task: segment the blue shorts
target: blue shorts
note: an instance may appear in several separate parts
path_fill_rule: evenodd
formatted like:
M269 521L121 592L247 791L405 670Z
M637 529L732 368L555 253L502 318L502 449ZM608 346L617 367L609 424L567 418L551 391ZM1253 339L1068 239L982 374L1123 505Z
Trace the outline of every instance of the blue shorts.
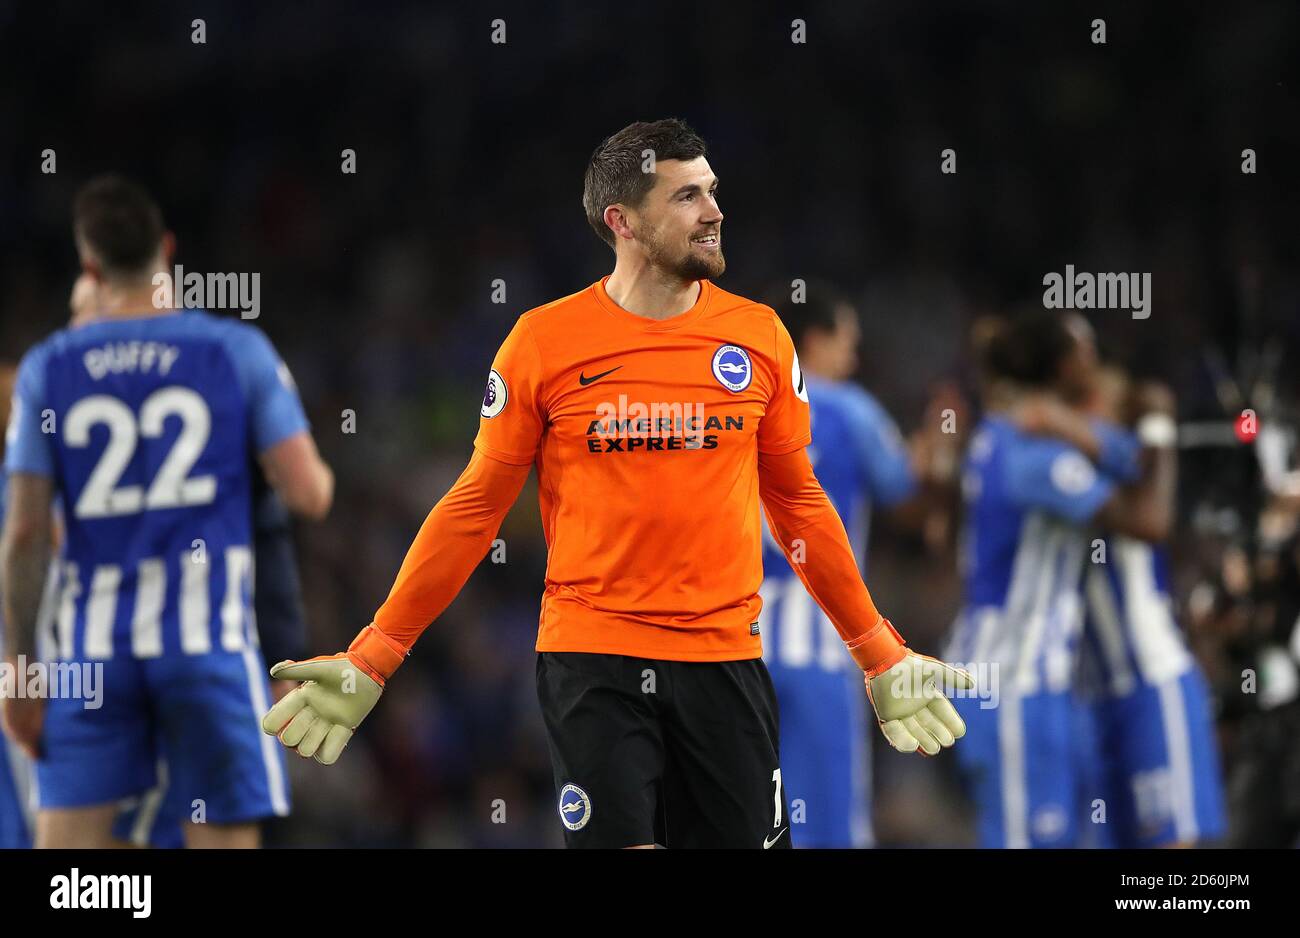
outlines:
M827 671L817 666L791 668L772 661L767 666L777 694L780 716L780 761L783 783L790 807L792 845L796 847L842 848L870 846L872 839L870 819L870 743L872 730L865 716L867 699L860 670Z
M183 825L191 819L193 809L167 784L166 765L159 765L160 780L158 785L143 795L122 802L113 827L113 838L136 846L162 849L179 849L185 846Z
M289 813L289 800L282 747L260 729L260 717L269 707L269 681L254 648L240 652L142 659L118 658L91 664L103 666L101 708L88 710L81 699L53 698L47 704L42 757L36 764L40 808L64 808L116 803L144 797L165 782L164 802L183 808L176 821L196 819L212 823L238 823Z
M1130 694L1104 699L1093 705L1098 732L1102 794L1108 807L1105 844L1125 848L1157 847L1219 838L1224 834L1226 823L1220 765L1206 681L1197 667L1157 685L1142 683Z
M1092 841L1089 794L1095 786L1090 775L1093 741L1090 715L1070 693L1039 693L1023 696L1004 691L995 708L981 709L979 698L955 698L953 702L967 726L967 734L953 749L977 813L979 846L990 848L1040 848L1085 846Z
M25 760L18 752L10 750L8 740L0 734L0 849L23 849L31 847L31 836L24 799L27 785L21 774L29 771Z

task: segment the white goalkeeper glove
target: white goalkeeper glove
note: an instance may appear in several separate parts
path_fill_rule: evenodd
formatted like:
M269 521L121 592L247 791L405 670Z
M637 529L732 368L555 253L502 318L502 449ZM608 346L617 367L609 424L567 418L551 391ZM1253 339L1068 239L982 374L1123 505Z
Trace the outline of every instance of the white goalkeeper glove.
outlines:
M265 733L277 736L286 747L326 765L336 762L356 729L378 702L386 680L401 662L405 653L390 639L369 625L344 653L297 662L284 661L272 666L271 678L303 682L272 707L261 720Z
M902 752L920 751L927 755L935 755L943 748L950 747L967 732L965 724L946 695L975 689L974 681L969 673L932 658L911 652L888 620L882 619L874 629L849 644L849 651L864 671L867 692L882 731L890 745Z

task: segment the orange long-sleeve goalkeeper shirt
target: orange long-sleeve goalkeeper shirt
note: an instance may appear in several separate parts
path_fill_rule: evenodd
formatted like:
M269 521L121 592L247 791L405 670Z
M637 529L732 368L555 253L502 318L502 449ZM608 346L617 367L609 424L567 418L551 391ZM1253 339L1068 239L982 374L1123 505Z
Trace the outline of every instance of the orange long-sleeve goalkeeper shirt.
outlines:
M459 480L429 514L374 622L386 676L423 631L449 604L489 548L501 522L535 464L548 557L537 650L609 653L666 660L719 661L758 658L762 650L758 627L762 573L760 503L798 573L865 668L889 665L903 656L901 640L876 609L859 575L843 525L813 474L804 450L811 438L806 390L791 338L773 310L700 281L699 298L691 310L657 321L625 311L610 299L602 282L522 315L501 347L490 371L473 457Z

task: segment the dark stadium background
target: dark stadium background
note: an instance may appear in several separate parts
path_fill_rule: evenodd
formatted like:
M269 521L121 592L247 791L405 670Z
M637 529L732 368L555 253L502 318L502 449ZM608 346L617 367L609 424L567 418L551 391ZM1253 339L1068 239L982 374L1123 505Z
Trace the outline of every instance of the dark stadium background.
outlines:
M858 299L865 320L861 378L909 431L939 386L970 390L969 327L979 317L1040 300L1047 271L1150 271L1155 287L1150 320L1112 311L1092 315L1105 354L1174 386L1183 418L1223 419L1205 353L1218 348L1232 369L1265 347L1283 354L1270 420L1295 421L1300 292L1296 252L1298 7L1292 2L1246 4L787 3L763 7L685 4L184 3L0 2L0 354L12 359L63 322L77 263L68 225L71 195L89 176L111 169L136 177L157 194L189 270L260 272L263 327L289 362L339 487L331 518L297 531L314 653L338 651L381 603L412 535L468 459L489 359L519 312L585 286L610 270L612 256L587 228L580 205L584 161L601 138L635 119L682 116L707 138L726 217L727 290L753 295L796 277L827 277ZM504 526L508 563L483 565L404 668L341 762L330 770L291 757L296 813L272 828L272 843L302 845L558 846L549 765L534 691L532 646L545 557L532 484ZM1199 583L1219 596L1196 641L1213 678L1233 696L1235 656L1250 657L1259 604L1217 585L1224 550L1256 551L1250 451L1228 448L1185 460L1179 563L1180 600ZM959 601L953 559L877 523L868 580L877 599L921 651L935 653ZM884 844L969 844L971 827L945 759L924 760L877 752L877 831ZM1238 523L1206 537L1191 522L1202 502L1226 506ZM1253 708L1224 698L1224 737L1231 757ZM956 149L958 174L939 174L940 150ZM1245 147L1258 152L1258 174L1239 172ZM790 43L793 18L807 21L807 45ZM342 149L357 151L357 174L340 173ZM207 44L190 43L193 18L206 19ZM1090 42L1093 18L1106 19L1107 44ZM506 20L507 44L489 42L495 17ZM41 174L43 149L57 151L57 174ZM508 824L490 823L494 799L505 799ZM356 411L356 434L341 433L343 410ZM494 280L505 282L507 303L491 302ZM1237 621L1231 643L1215 623Z

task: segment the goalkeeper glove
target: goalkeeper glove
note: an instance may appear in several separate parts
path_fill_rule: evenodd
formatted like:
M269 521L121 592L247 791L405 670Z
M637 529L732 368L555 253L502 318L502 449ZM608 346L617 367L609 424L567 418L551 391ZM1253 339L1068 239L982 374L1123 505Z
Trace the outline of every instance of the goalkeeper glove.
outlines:
M969 673L929 657L910 652L888 619L882 619L876 627L848 645L850 653L864 671L867 693L887 741L897 750L935 755L943 748L950 747L966 733L966 726L944 691L974 689L974 681Z
M326 765L336 762L356 729L377 703L386 681L401 663L405 653L394 641L372 626L367 626L345 653L298 662L282 661L270 670L271 678L304 682L272 707L263 718L262 727L266 733L277 736L286 747Z

